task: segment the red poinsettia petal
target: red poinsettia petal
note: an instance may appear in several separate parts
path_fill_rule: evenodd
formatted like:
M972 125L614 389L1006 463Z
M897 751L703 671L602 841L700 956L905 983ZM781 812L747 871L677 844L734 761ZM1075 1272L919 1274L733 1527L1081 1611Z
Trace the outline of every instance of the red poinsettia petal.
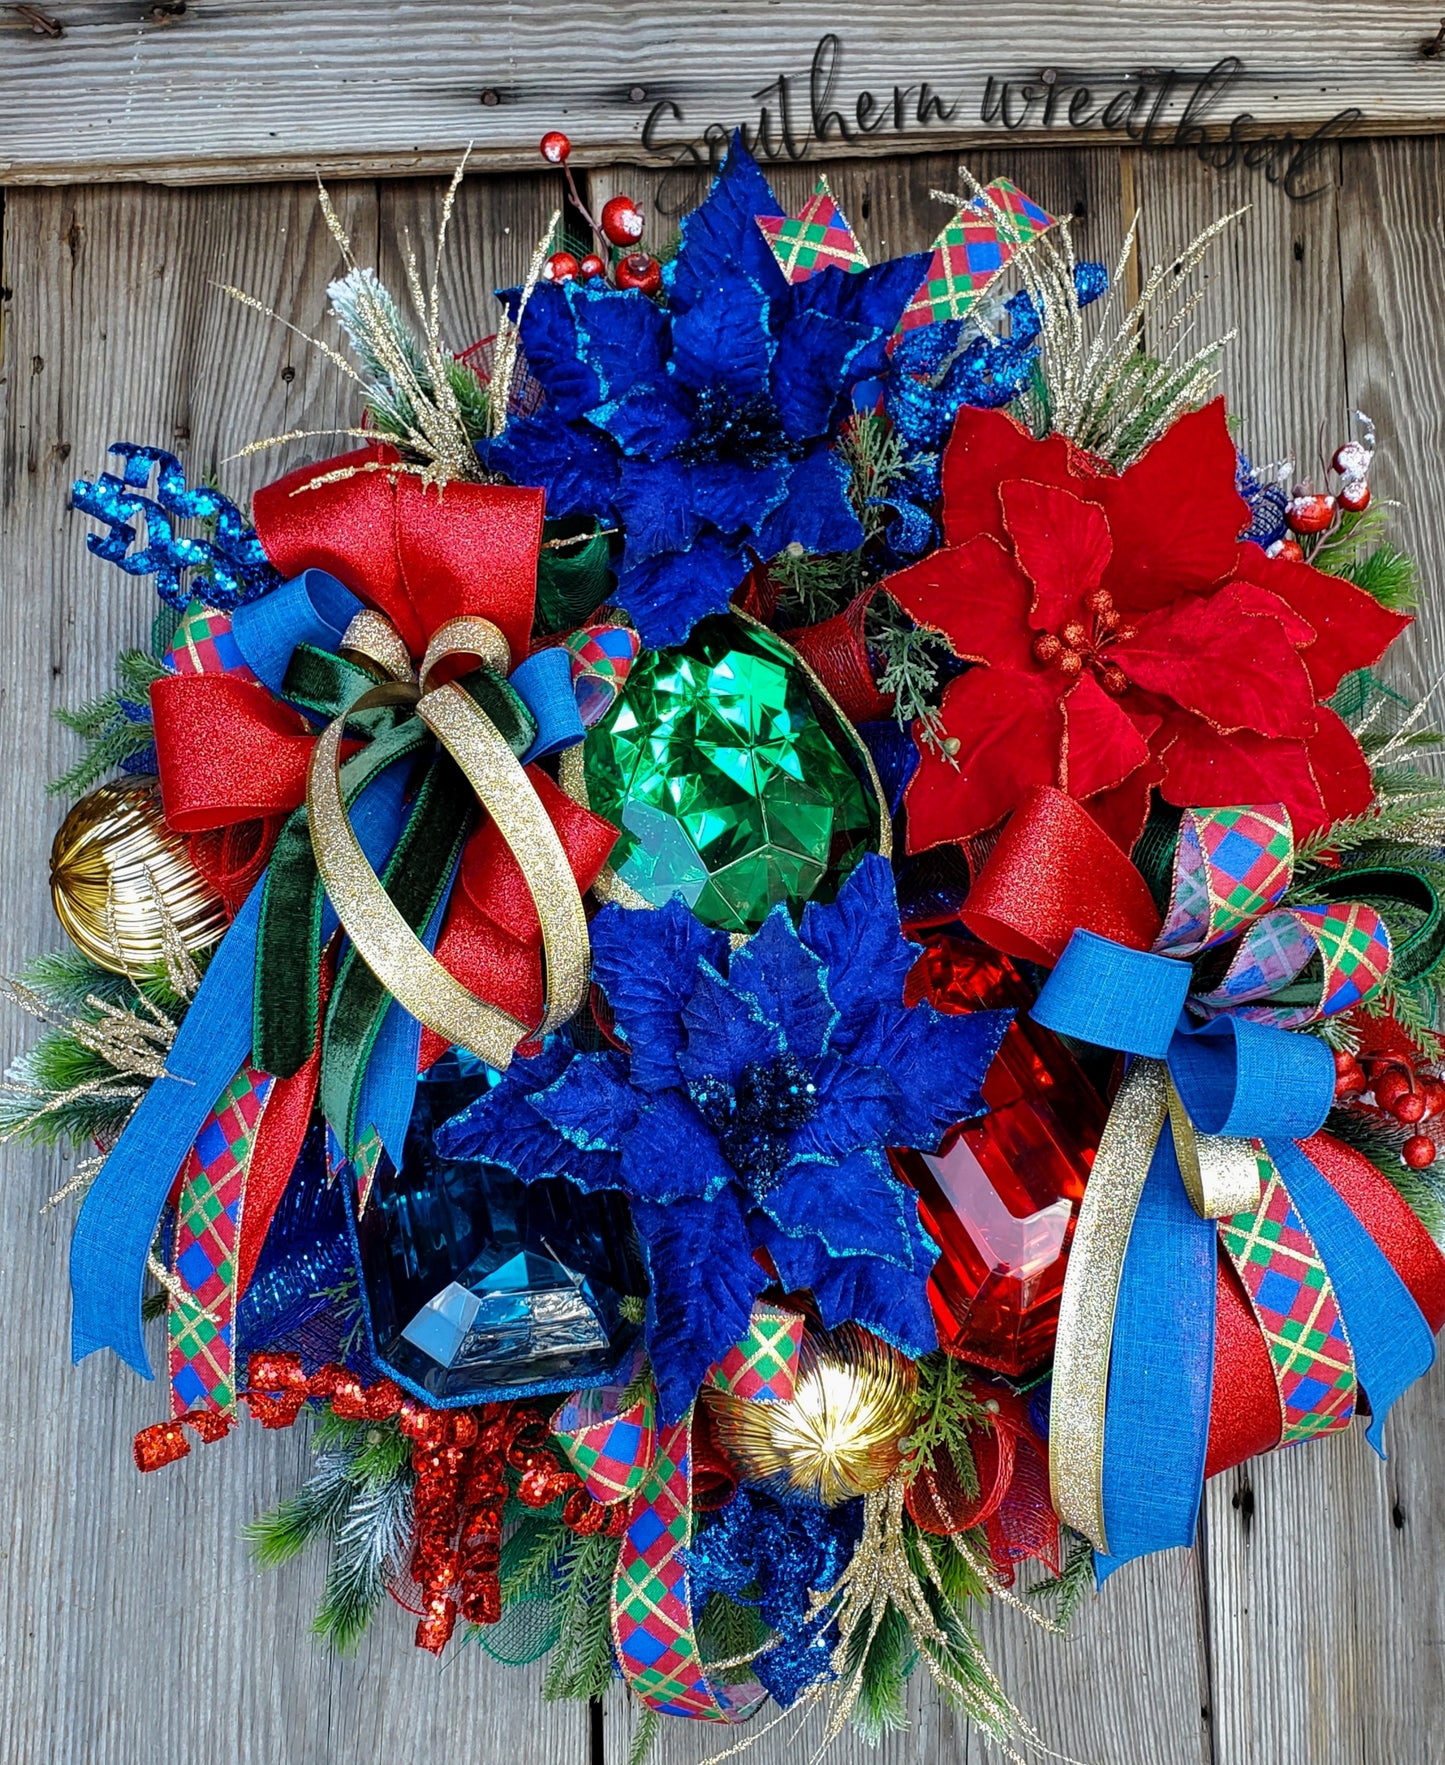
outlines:
M906 794L909 851L917 852L946 841L965 840L997 824L1033 787L1056 784L1063 725L1055 684L1047 677L976 668L954 680L945 691L941 708L945 738L961 743L952 758L921 742L921 762Z
M1349 582L1301 562L1268 558L1260 547L1249 541L1238 546L1237 575L1284 599L1317 632L1316 640L1302 654L1318 699L1331 697L1345 674L1373 663L1412 621L1381 606L1373 596Z
M1149 813L1151 790L1161 779L1163 767L1152 759L1133 773L1119 786L1089 798L1085 804L1089 813L1126 854L1143 831Z
M1357 740L1340 718L1326 706L1318 708L1319 729L1307 744L1311 767L1331 821L1363 813L1373 801L1374 791L1370 768Z
M1183 596L1139 621L1138 636L1108 652L1132 683L1148 692L1168 698L1223 730L1251 729L1268 736L1306 737L1314 729L1314 694L1308 674L1282 623L1262 613L1247 612L1230 586L1206 595Z
M1237 579L1229 585L1244 613L1268 616L1276 620L1282 625L1291 643L1299 650L1314 643L1318 634L1315 628L1278 594L1242 579Z
M1114 550L1104 581L1121 612L1143 613L1166 604L1183 592L1205 590L1233 573L1239 534L1249 523L1250 511L1235 487L1237 456L1226 426L1223 399L1178 419L1137 462L1116 478L1100 480L1090 491L1108 517Z
M880 586L918 623L942 632L959 657L1009 670L1036 671L1039 667L1030 650L1033 633L1027 621L1033 589L1002 544L989 536L978 536L962 545L946 547L883 580Z
M1007 540L997 488L1004 480L1026 477L1040 483L1066 487L1074 482L1070 466L1077 452L1069 441L1055 434L1038 441L1027 429L1001 411L964 407L960 410L944 454L942 472L943 494L943 531L946 544L956 545L983 532Z
M1329 819L1310 764L1307 746L1301 741L1265 737L1247 730L1224 735L1201 719L1177 713L1167 719L1161 735L1165 773L1159 789L1166 800L1180 807L1213 807L1284 802L1288 808L1297 834L1322 826Z
M1035 588L1030 622L1036 630L1058 633L1070 619L1083 615L1082 598L1099 584L1112 550L1107 523L1099 507L1055 486L1024 479L1004 481L999 488L1000 502L1018 563Z
M1091 674L1083 675L1064 700L1065 735L1060 778L1062 788L1081 800L1120 784L1149 758L1149 748L1142 734L1116 701L1103 691Z

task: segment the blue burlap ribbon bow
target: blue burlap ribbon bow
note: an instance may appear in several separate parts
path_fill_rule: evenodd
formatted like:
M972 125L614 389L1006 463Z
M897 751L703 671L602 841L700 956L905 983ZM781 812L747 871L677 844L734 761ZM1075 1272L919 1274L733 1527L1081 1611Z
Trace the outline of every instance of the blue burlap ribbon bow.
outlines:
M1384 1253L1298 1142L1319 1130L1333 1101L1334 1071L1330 1049L1319 1037L1228 1014L1197 1024L1184 1014L1192 975L1188 963L1076 930L1032 1011L1052 1031L1126 1053L1130 1068L1103 1137L1079 1216L1062 1303L1050 1425L1051 1478L1059 1517L1095 1543L1101 1575L1137 1555L1193 1541L1202 1487L1213 1385L1217 1217L1258 1204L1258 1148L1274 1162L1329 1274L1372 1415L1367 1437L1379 1452L1385 1415L1395 1400L1434 1361L1434 1338L1414 1299ZM1238 1186L1253 1166L1253 1202Z

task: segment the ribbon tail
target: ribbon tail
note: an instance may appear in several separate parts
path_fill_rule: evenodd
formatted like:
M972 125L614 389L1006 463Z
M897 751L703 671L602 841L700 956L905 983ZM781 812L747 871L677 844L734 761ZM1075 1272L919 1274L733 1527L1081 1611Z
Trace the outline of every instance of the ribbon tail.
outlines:
M71 1243L72 1355L76 1362L107 1346L144 1378L152 1375L142 1331L141 1312L146 1263L171 1184L221 1094L251 1052L255 960L264 881L254 887L215 954L168 1053L165 1074L153 1082L92 1185L79 1214ZM405 781L392 771L363 794L352 821L360 842L379 862L395 842Z
M1170 1126L1157 1143L1135 1217L1116 1304L1105 1426L1103 1504L1108 1553L1097 1558L1100 1578L1132 1558L1194 1541L1203 1482L1213 1378L1217 1232L1214 1221L1196 1213L1182 1179Z
M1365 1437L1383 1458L1383 1426L1388 1411L1404 1390L1427 1371L1435 1359L1434 1337L1414 1298L1382 1250L1363 1228L1335 1187L1295 1142L1269 1140L1265 1146L1285 1182L1289 1195L1327 1267L1354 1357L1358 1379L1369 1401L1372 1418Z

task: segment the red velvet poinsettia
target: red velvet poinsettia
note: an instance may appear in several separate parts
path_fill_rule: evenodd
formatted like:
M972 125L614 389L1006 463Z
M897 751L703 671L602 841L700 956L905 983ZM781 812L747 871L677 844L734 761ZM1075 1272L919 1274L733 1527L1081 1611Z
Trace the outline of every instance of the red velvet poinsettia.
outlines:
M921 742L922 761L907 794L910 850L968 838L997 825L1033 786L1056 785L1081 800L1126 850L1143 827L1152 788L1179 807L1284 801L1300 834L1367 807L1372 796L1368 765L1347 726L1323 704L1346 673L1374 662L1408 622L1353 585L1302 563L1269 559L1255 543L1238 540L1250 513L1235 487L1236 454L1219 400L1178 420L1138 461L1120 474L1058 435L1037 440L1002 412L964 409L944 458L943 548L882 584L916 622L937 629L972 667L948 685L941 705L943 749Z

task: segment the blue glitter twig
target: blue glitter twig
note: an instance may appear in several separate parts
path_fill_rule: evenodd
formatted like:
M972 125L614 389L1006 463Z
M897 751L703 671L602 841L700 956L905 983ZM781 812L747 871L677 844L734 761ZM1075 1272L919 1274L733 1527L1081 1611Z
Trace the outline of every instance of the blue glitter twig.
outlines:
M106 472L93 481L78 479L72 486L73 507L107 524L111 532L87 537L88 549L131 575L155 575L158 595L171 606L183 611L195 591L217 609L229 610L274 588L281 578L268 561L254 529L246 524L235 504L211 486L189 487L179 459L164 450L117 442L108 451L124 461L122 477ZM179 535L173 525L175 518L214 521L212 540ZM139 493L148 490L153 469L157 474L154 498ZM138 522L144 519L146 543L138 547ZM186 581L187 571L204 580L204 586Z

